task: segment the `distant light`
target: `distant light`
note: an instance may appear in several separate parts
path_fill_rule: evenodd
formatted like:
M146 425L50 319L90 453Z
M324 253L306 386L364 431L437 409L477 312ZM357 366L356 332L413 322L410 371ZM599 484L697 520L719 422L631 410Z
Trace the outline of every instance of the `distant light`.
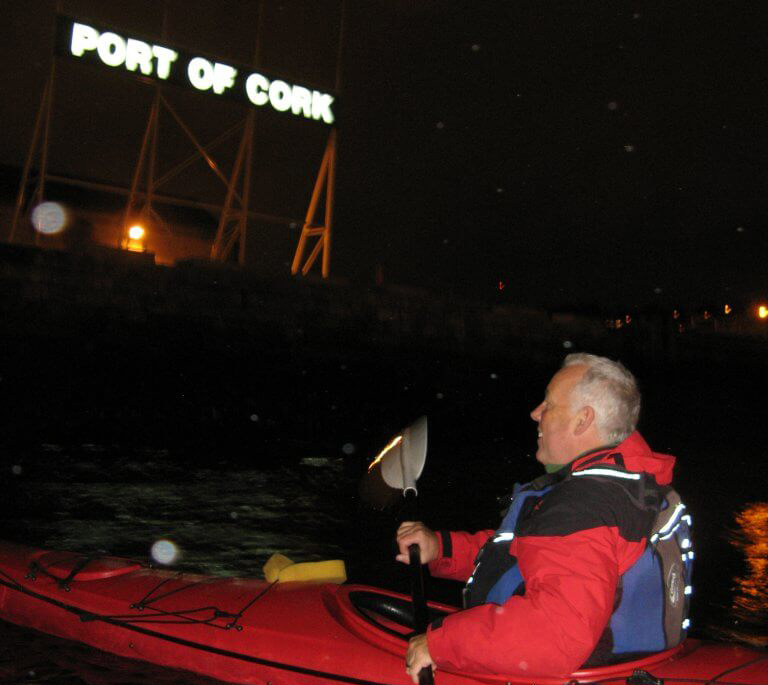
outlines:
M31 218L34 228L40 233L48 235L52 235L60 232L65 226L67 222L67 214L65 210L59 203L53 202L43 202L35 207L32 212Z
M179 555L178 547L172 541L165 539L155 541L150 550L150 555L155 562L165 565L169 565L175 562Z
M143 238L145 234L145 230L142 226L137 224L129 228L128 235L131 240L139 241Z
M440 130L444 129L445 125L444 122L440 121L439 120L436 124L436 128Z
M134 252L145 252L145 246L144 241L146 234L146 229L140 224L134 224L128 228L127 235L124 239L122 245L126 250Z
M673 317L674 319L678 319L680 317L680 313L677 309L673 310Z
M625 320L626 324L630 324L632 320L632 318L628 313L625 317Z
M634 152L635 150L635 146L631 144L628 144L624 146L624 150L629 153Z
M731 313L732 311L731 305L727 304L724 307L724 313L727 315Z
M764 305L760 305L758 308L758 316L760 319L764 319L768 318L768 306Z
M479 44L474 44L470 47L473 52L477 52L480 51L481 47Z
M736 232L743 233L745 230L743 226L739 226L736 228Z
M705 320L708 320L711 316L710 312L707 310L706 309L703 313L703 316Z
M607 106L609 110L614 111L618 109L618 103L615 101L612 101L608 102Z
M503 281L499 281L498 284L498 290L500 291L504 289L505 288L505 284Z

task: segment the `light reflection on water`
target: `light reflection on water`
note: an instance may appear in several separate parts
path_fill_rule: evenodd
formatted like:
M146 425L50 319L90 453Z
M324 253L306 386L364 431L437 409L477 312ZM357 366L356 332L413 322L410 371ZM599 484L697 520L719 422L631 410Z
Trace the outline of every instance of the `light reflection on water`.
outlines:
M763 647L768 646L768 503L758 502L748 505L735 516L736 527L730 538L732 544L742 552L744 564L744 572L734 579L734 592L731 608L733 627L726 633L730 638Z

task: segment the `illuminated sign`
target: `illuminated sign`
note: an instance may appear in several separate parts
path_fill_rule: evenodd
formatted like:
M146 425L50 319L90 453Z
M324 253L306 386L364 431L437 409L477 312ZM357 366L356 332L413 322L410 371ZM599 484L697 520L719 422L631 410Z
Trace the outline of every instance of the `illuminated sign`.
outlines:
M267 76L250 68L213 61L205 57L190 54L170 47L119 34L112 30L60 16L57 27L57 54L133 73L144 78L181 85L218 95L223 95L246 101L257 107L264 107L332 125L335 120L333 108L336 99L332 94Z

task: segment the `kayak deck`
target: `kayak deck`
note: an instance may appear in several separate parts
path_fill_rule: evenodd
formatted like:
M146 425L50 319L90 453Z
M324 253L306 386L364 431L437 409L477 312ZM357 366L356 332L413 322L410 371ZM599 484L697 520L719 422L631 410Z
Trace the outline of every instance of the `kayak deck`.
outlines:
M260 579L217 578L149 568L131 560L48 551L0 542L0 619L119 655L242 684L313 685L332 682L362 685L406 685L411 682L405 673L404 656L410 630L407 597L374 587L310 582L269 583ZM748 685L768 684L768 653L730 644L703 644L690 639L677 648L630 663L579 671L568 678L515 677L438 671L438 682L447 685L478 683L556 685L594 682L625 683L635 669L644 669L669 685L700 679L713 685L724 682ZM444 613L456 609L433 603L430 611ZM717 680L721 673L727 673L727 680Z

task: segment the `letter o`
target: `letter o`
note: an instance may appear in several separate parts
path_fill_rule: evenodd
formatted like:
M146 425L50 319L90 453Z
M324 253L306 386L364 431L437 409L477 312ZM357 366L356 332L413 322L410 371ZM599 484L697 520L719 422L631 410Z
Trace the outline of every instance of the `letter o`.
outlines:
M213 84L214 76L214 69L212 64L207 60L201 57L196 57L190 60L187 70L189 80L192 86L200 90L209 90Z
M279 111L286 111L290 109L292 105L292 89L290 85L280 80L274 80L269 87L269 99L272 106Z
M114 67L120 66L125 61L126 53L126 43L120 36L112 32L105 32L99 35L97 52L100 58L106 65Z

